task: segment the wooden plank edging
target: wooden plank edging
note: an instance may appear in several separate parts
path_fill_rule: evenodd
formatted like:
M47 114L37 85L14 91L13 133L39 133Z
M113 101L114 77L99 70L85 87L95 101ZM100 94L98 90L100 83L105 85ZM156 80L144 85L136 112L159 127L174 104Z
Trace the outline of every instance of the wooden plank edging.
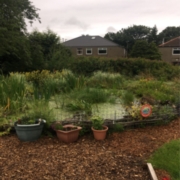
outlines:
M158 180L157 176L151 163L147 163L147 166L152 180Z

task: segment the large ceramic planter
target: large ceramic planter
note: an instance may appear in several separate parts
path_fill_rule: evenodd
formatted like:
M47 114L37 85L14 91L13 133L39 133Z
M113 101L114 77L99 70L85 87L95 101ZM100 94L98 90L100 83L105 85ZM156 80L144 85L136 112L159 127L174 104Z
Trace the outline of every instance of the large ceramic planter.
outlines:
M54 129L56 132L56 134L59 140L66 143L71 143L77 141L79 134L79 133L82 128L83 127L71 125L66 125L64 126L63 127L64 130L56 130L54 127ZM77 129L73 129L76 127L77 127ZM65 130L65 129L69 129L70 130Z
M106 138L107 130L108 132L108 127L107 126L103 126L103 130L95 130L92 126L91 128L93 132L94 138L97 140L104 140Z
M16 132L16 133L18 137L21 141L34 141L38 139L41 135L44 125L44 123L47 121L43 120L37 124L32 124L28 125L18 124L16 121L14 125Z

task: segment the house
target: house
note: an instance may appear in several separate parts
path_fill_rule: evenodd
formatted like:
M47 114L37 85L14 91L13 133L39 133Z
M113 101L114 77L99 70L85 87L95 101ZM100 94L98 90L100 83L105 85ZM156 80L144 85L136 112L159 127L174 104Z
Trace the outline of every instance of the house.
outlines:
M78 56L86 56L103 57L107 57L114 58L125 57L126 53L125 49L117 44L111 41L106 39L99 36L95 36L83 35L81 36L65 42L64 41L63 45L71 49L73 55Z
M159 46L159 52L160 50L162 60L163 60L170 63L175 64L180 64L180 36L175 38L174 38L169 41L166 42L160 45Z

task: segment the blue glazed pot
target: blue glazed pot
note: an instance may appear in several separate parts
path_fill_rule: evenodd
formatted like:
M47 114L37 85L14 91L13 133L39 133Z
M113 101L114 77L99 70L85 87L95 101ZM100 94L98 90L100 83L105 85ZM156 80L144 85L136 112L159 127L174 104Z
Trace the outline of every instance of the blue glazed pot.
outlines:
M38 139L41 135L44 125L44 123L46 123L45 119L44 121L43 119L40 123L36 124L25 125L17 124L17 123L16 121L14 125L16 132L16 133L18 137L21 141L34 141Z

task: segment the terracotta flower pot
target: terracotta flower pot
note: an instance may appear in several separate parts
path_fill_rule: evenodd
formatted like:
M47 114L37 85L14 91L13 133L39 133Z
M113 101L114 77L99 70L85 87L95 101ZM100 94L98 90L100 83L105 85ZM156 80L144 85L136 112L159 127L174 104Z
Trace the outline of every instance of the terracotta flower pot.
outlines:
M82 128L83 127L71 125L67 125L63 126L63 128L65 130L60 130L54 129L56 132L56 134L59 140L66 143L71 143L77 141L79 134L79 133ZM76 127L77 127L77 129L73 129Z
M108 127L103 125L103 128L105 129L101 130L95 130L92 126L91 128L93 132L94 138L97 140L103 140L107 137L106 136L108 129Z

